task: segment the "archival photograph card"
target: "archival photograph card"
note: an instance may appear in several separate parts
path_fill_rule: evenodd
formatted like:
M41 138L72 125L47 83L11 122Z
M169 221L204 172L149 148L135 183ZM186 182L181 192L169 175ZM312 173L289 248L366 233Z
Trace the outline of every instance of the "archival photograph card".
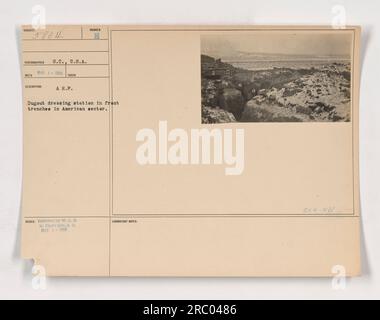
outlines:
M359 75L360 27L336 29L325 26L189 26L51 25L42 30L23 25L21 34L24 119L24 143L22 217L22 257L31 259L51 276L177 276L240 277L295 276L332 277L339 270L348 276L360 276L360 223L358 149Z

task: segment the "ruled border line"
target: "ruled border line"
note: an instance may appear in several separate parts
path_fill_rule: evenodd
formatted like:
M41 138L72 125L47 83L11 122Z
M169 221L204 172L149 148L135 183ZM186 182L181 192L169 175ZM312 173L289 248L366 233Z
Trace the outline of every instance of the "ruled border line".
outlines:
M355 36L355 28L334 29L324 28L304 28L300 29L294 28L262 28L258 27L257 29L240 28L230 29L185 29L187 28L179 29L114 29L110 31L111 43L112 41L112 32L128 32L143 31L148 32L152 31L157 32L163 32L182 31L199 32L201 37L202 33L225 31L242 31L246 32L259 31L264 31L268 32L273 31L282 31L307 32L320 31L329 32L333 31L338 32L347 31L351 31L351 35L353 39L351 57L350 61L351 65L351 77L350 81L351 87L351 101L350 120L352 135L351 139L352 155L352 195L353 213L333 213L337 217L359 217L355 213L355 179L354 134L354 90L352 90L355 72L354 65L355 67L355 43L356 45ZM114 217L121 216L140 217L138 218L150 217L149 214L142 213L126 214L112 213ZM271 217L269 216L279 217L275 214L265 214L259 213L257 214L242 214L246 217L250 216L252 217L256 216L260 217L262 216ZM303 213L298 213L300 214L286 215L279 214L282 216L291 217L309 217L310 215ZM225 216L220 214L208 214L208 216L217 217ZM324 217L333 215L318 214L315 216ZM160 217L168 217L174 216L169 214L164 214ZM198 214L197 217L201 217L206 214ZM184 216L186 214L180 214L178 217ZM239 215L235 213L234 217L239 217ZM112 189L113 187L113 178L112 180ZM157 213L156 217L160 216ZM113 87L112 89L112 96L113 94ZM113 197L112 199L112 206L113 204Z

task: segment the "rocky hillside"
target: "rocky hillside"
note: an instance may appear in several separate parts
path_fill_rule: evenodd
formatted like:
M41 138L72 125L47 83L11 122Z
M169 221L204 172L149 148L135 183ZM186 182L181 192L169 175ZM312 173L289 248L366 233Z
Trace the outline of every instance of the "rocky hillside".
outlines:
M327 64L319 68L301 69L277 68L261 71L250 71L237 68L210 57L202 56L202 123L224 122L228 119L244 122L290 122L313 121L317 122L330 121L350 121L350 67L348 63L335 63ZM212 119L206 115L213 114ZM216 116L220 113L220 117Z

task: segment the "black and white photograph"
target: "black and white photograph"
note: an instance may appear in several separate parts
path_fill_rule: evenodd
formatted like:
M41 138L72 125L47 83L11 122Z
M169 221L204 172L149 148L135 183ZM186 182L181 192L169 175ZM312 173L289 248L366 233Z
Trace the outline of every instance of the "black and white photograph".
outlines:
M253 122L349 122L351 111L351 68L352 34L344 31L329 33L314 31L301 31L293 32L273 30L241 33L236 35L222 34L205 35L201 37L201 86L202 108L202 123Z

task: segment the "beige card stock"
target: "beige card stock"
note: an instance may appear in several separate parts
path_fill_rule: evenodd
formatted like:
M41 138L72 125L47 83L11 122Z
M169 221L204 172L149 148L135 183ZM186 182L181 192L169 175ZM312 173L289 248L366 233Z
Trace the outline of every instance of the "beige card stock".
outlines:
M360 275L360 244L358 148L359 55L360 28L331 29L327 27L185 26L85 26L64 25L35 29L30 26L22 26L22 60L24 123L24 149L22 215L22 257L33 260L51 276L334 276L337 270L349 276Z

